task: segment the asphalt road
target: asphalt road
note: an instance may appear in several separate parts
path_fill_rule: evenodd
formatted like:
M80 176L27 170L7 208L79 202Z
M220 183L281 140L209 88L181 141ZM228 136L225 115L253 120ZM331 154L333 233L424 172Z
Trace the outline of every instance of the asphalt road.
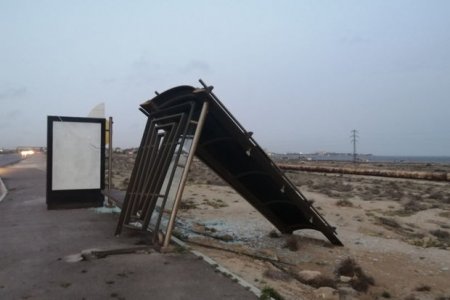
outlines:
M20 161L21 160L21 156L17 154L12 154L8 153L10 154L0 154L0 167L2 167L16 163Z
M106 258L83 261L69 262L69 258L78 257L83 250L95 248L105 250L133 247L146 239L145 235L127 232L118 237L113 236L118 216L111 214L99 214L90 209L57 210L47 211L45 200L45 155L38 154L16 164L0 169L0 175L9 189L9 193L0 205L0 299L175 299L256 299L256 296L222 274L215 272L214 268L189 252L162 254L154 251L139 253L107 256Z

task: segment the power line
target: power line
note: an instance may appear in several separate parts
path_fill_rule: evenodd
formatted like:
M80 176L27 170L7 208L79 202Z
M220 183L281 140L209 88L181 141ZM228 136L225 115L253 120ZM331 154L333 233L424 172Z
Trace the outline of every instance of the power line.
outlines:
M358 135L358 131L355 129L354 128L351 132L351 141L353 144L353 162L356 163L357 159L356 145L359 137Z

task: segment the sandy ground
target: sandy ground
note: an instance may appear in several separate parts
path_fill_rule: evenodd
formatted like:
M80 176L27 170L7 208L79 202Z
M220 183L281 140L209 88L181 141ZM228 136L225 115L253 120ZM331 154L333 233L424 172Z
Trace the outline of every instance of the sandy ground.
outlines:
M450 299L450 183L358 176L292 172L287 173L291 180L337 230L339 238L343 241L345 247L333 247L320 233L310 230L298 231L292 236L283 236L251 206L205 166L196 161L190 173L188 184L185 190L176 234L193 248L208 255L224 266L260 288L271 287L286 299ZM115 155L113 182L117 188L125 189L135 158L131 155ZM398 168L407 170L428 169L443 169L449 166L435 165L418 166L401 164ZM338 267L348 265L350 257L354 271L348 274ZM394 164L378 164L382 167L396 168ZM356 269L362 270L365 275L361 275Z

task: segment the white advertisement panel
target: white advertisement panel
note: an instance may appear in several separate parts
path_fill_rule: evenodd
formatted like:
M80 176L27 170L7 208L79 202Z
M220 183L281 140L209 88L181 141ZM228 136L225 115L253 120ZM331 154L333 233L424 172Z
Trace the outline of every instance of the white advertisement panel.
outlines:
M53 155L52 174L52 190L68 190L91 189L101 189L101 138L102 132L100 123L75 122L69 121L53 122L53 142L52 151Z

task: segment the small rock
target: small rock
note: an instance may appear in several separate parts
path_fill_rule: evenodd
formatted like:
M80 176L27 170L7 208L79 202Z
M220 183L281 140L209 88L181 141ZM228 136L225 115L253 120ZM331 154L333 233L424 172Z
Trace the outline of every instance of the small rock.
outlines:
M255 251L256 255L260 256L261 257L269 258L275 261L278 261L279 259L276 252L274 250L270 249L259 249Z
M202 224L198 223L194 223L193 225L192 223L192 230L197 233L204 234L205 234L206 230L206 226Z
M232 241L234 240L233 236L232 236L228 234L223 234L225 235L219 235L213 236L216 238L223 241L227 242Z
M299 272L298 271L298 276L299 276L302 282L308 282L312 281L317 278L323 275L322 274L320 271L304 270Z
M80 254L72 254L74 255L69 255L65 257L64 256L64 261L69 263L73 263L82 261L84 259L82 255Z
M340 294L341 298L349 298L349 296L356 297L358 294L358 292L352 288L351 287L343 286L338 288L339 296Z
M441 271L447 271L450 269L447 267L443 267L442 266Z
M339 294L337 290L329 287L322 287L318 289L317 289L313 292L315 296L319 299L332 300L339 300Z
M340 281L344 283L347 283L351 281L352 279L352 277L346 276L340 276Z

